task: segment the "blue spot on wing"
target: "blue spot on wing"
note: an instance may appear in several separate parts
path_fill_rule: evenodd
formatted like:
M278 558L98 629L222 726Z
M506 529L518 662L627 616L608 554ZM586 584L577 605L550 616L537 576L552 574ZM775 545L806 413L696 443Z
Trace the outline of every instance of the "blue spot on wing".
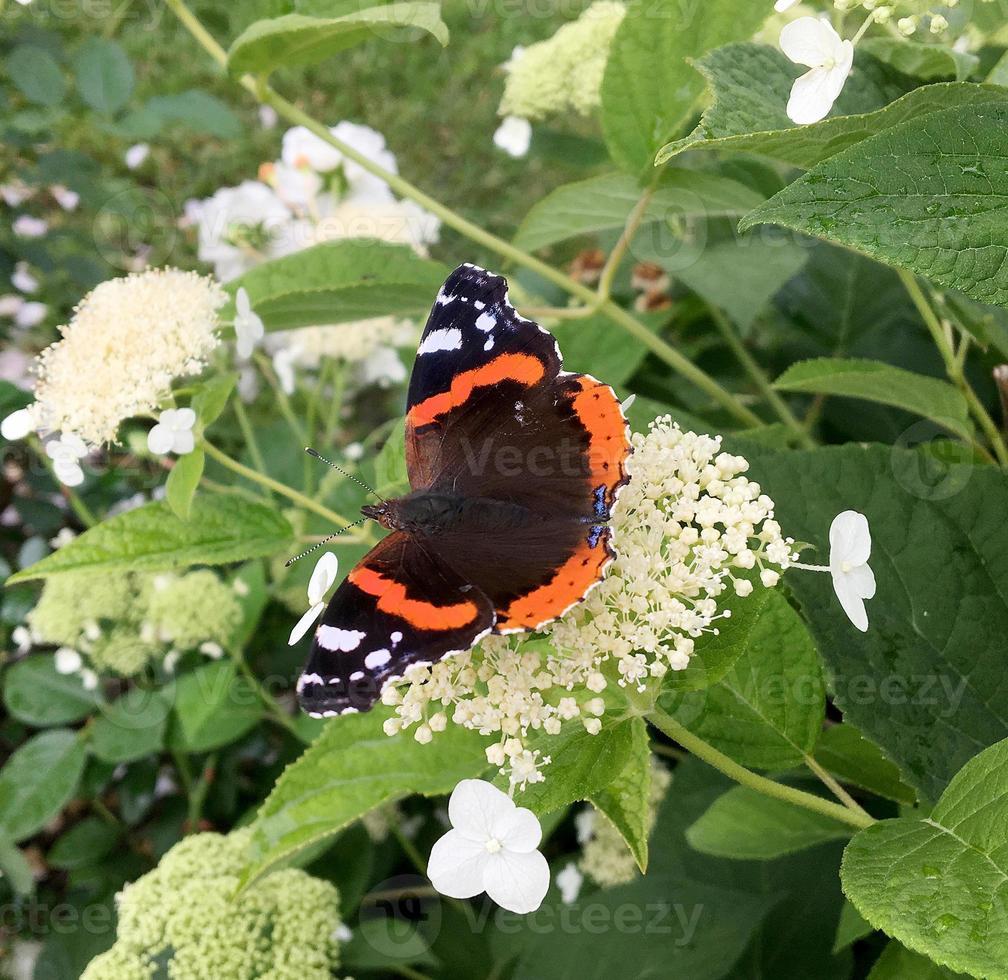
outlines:
M596 517L607 519L610 517L606 500L606 487L604 484L595 488L593 495L594 505L594 513Z
M592 526L588 536L589 547L593 548L598 545L599 541L606 529L606 525L597 524Z

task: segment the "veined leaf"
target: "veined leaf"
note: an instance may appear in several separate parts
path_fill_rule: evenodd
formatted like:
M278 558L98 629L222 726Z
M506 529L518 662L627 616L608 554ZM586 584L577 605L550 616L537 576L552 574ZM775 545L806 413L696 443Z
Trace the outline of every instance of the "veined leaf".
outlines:
M78 675L62 675L56 670L54 657L48 653L28 657L10 666L3 675L3 701L11 715L28 724L38 726L60 725L78 721L96 710L102 700L99 692L86 689Z
M978 67L980 58L968 52L959 52L945 45L916 42L904 37L870 37L863 40L859 45L859 53L866 52L906 74L927 80L953 78L957 81L963 81Z
M408 246L391 244L375 239L343 239L317 245L292 255L265 262L228 285L233 296L241 286L247 289L252 307L262 319L267 330L283 330L306 326L352 322L384 315L424 316L430 309L439 287L450 271L442 264L421 258ZM223 315L234 314L232 305Z
M739 227L743 231L763 222L778 224L853 248L885 263L925 276L935 283L961 290L979 301L1008 306L1008 217L1002 200L1008 193L1008 173L1002 163L1008 152L1008 104L993 102L945 109L892 127L821 163L744 218Z
M205 451L198 447L192 451L178 458L169 474L166 484L166 499L174 514L183 521L188 521L192 504L205 464Z
M274 509L234 495L204 493L193 501L188 521L184 521L174 514L166 501L154 502L111 518L92 528L47 557L10 577L7 584L73 571L141 570L146 571L175 569L197 564L222 564L275 554L289 548L294 533L286 519Z
M896 407L930 419L967 440L972 436L973 430L965 397L948 382L918 374L880 362L864 359L818 358L795 363L776 380L774 387L782 391L854 397Z
M412 30L432 35L444 46L448 41L448 31L440 16L440 3L415 0L415 2L397 2L352 10L330 18L290 14L253 23L234 41L228 53L228 67L234 73L249 72L268 74L280 66L303 66L317 63L342 50L392 31L401 34Z
M943 966L979 977L1005 977L1008 973L1008 896L1005 891L1005 858L1008 853L1008 739L983 750L954 777L928 817L909 817L882 821L856 834L846 849L840 875L846 895L871 924Z

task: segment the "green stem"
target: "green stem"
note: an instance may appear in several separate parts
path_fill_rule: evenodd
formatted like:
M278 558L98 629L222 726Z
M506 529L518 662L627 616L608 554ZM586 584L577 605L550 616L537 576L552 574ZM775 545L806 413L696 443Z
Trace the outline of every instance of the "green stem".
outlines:
M244 477L269 489L289 499L303 508L324 517L335 525L344 526L351 522L337 513L288 486L240 463L228 456L215 446L204 439L202 445L207 454L222 465Z
M853 812L870 816L831 774L823 767L809 754L804 754L804 761L806 766L834 795L847 809Z
M961 392L965 398L971 413L987 437L1001 466L1008 466L1008 451L1002 434L971 386L965 376L962 365L958 361L945 329L924 292L913 274L905 270L898 270L899 277L928 329L944 362L949 379ZM989 457L985 447L974 440L976 447Z
M335 441L339 423L339 417L343 402L347 367L344 362L335 362L334 368L333 391L324 429L324 436L326 448Z
M642 192L642 194L627 219L619 239L606 261L601 273L597 288L598 301L604 301L610 297L612 284L619 266L640 226L654 193L654 183ZM656 171L656 180L662 171Z
M276 398L278 406L292 433L303 448L307 442L307 437L305 431L294 412L287 394L284 390L268 358L260 354L256 354L255 359L268 383L272 389Z
M698 368L634 317L609 300L599 304L597 293L539 259L474 224L396 174L389 172L345 142L332 135L328 129L293 103L284 98L265 82L246 75L239 79L240 84L261 102L272 107L287 121L304 127L370 173L382 179L399 195L414 201L448 226L507 260L525 267L590 306L598 305L598 310L633 336L676 371L707 394L745 426L760 426L764 423L713 378ZM227 65L227 54L181 0L165 0L168 6L201 45L223 67Z
M721 309L712 304L708 306L711 318L734 355L763 395L767 402L781 420L795 435L800 445L806 448L815 448L815 442L806 429L795 416L784 399L773 387L767 375L737 334L731 321Z
M247 412L239 396L232 400L234 412L256 470L262 473L266 473L266 465L253 428L250 422ZM269 490L265 490L266 496L270 495Z
M863 829L875 823L874 819L863 811L859 813L810 793L779 783L748 770L691 732L657 706L646 717L658 729L702 760L740 784L769 797L793 804L828 817L858 829Z

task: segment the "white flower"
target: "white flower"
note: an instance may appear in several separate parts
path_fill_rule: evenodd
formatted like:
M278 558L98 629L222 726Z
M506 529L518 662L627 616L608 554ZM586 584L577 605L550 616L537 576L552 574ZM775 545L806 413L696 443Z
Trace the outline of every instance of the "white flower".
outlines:
M338 558L331 552L326 552L318 560L311 576L308 587L308 598L311 606L321 602L335 581L338 573Z
M32 301L23 303L16 312L14 316L14 322L18 327L26 329L36 326L44 320L48 314L48 306L44 303L36 301Z
M72 211L76 209L80 200L80 195L76 192L60 184L56 184L49 187L50 193L62 209L68 211Z
M294 167L281 162L274 164L266 164L260 170L260 174L274 189L283 202L294 210L303 211L309 208L322 190L322 180L317 173L307 167Z
M0 425L0 432L5 440L11 441L23 438L36 430L37 424L31 407L27 407L18 410L5 417Z
M124 155L124 161L126 165L130 170L134 170L140 167L145 161L149 155L150 151L150 146L146 143L138 143L129 147Z
M98 677L94 670L89 668L85 668L80 671L80 675L83 685L86 690L93 690L97 688L98 684Z
M242 286L237 292L235 300L236 306L236 314L234 322L234 327L236 335L236 346L239 357L246 359L250 357L257 343L264 335L265 329L262 319L252 309L246 289Z
M851 41L842 39L828 22L807 15L787 24L780 33L780 46L785 55L795 63L808 66L810 70L794 81L787 107L787 115L796 124L806 124L819 121L827 115L843 87L852 67L854 48Z
M569 862L555 878L556 884L560 892L562 902L569 905L577 900L584 878L575 864Z
M519 914L529 913L539 908L549 887L549 867L543 855L536 850L541 839L541 825L531 810L516 806L509 796L483 780L467 779L457 785L449 800L448 813L452 828L433 845L428 865L427 872L436 890L449 897L465 899L484 892L501 907Z
M294 366L301 352L296 345L280 349L273 355L272 363L282 390L288 395L293 394L295 387L295 379Z
M27 262L21 261L16 264L15 271L11 276L11 282L20 292L32 294L36 292L39 287L39 282L29 271Z
M79 672L84 664L81 655L75 649L68 647L60 647L55 653L54 661L57 673L64 675L74 674Z
M288 644L292 646L298 643L318 617L322 614L326 605L324 597L335 582L338 570L338 560L332 552L325 552L317 562L310 579L307 592L310 607L294 626L289 637Z
M24 304L24 299L20 295L12 294L0 295L0 316L7 317L15 317Z
M493 141L496 146L514 158L524 157L528 152L530 146L532 131L529 121L518 116L508 115L501 123L494 134Z
M9 207L14 208L18 207L25 201L34 196L36 190L19 179L13 181L8 183L0 184L0 196Z
M157 422L148 433L148 447L151 452L158 455L173 453L177 455L183 455L193 451L195 444L193 429L196 422L196 414L190 407L180 409L168 409L161 413Z
M829 533L830 547L830 563L829 567L834 589L844 611L857 629L865 633L868 628L868 619L864 601L875 596L876 584L873 572L867 564L871 548L871 540L867 517L849 509L837 515L832 522Z
M785 12L786 11L797 4L800 0L776 0L774 6L774 10L779 13Z
M63 432L58 438L48 441L45 446L46 452L53 464L54 471L58 479L67 486L76 486L81 484L85 478L78 461L87 455L88 449L83 440L75 434L68 432Z
M48 230L48 224L45 220L28 215L21 215L13 222L12 229L19 237L35 239L44 236Z
M258 111L258 115L260 124L265 130L273 129L277 124L279 118L277 112L272 106L266 105L261 105Z

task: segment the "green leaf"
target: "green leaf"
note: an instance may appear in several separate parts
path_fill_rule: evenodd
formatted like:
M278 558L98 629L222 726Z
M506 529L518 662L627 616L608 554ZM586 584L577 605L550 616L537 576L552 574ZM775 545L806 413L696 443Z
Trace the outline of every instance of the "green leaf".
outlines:
M814 751L815 760L841 781L860 787L878 795L908 805L916 803L916 792L902 781L898 767L886 758L878 747L866 739L853 725L845 723L828 727L821 733Z
M770 13L758 3L739 4L733 0L711 0L701 5L680 3L676 0L633 0L613 39L601 89L601 117L603 132L612 157L625 170L637 174L651 167L658 149L687 122L703 89L703 82L687 61L726 43L751 37Z
M31 837L56 816L74 795L86 762L86 747L76 733L66 729L55 729L37 734L21 745L8 759L0 771L0 836L15 842Z
M1008 485L997 468L974 465L969 451L950 465L930 453L885 446L849 446L765 454L749 450L750 474L775 502L775 516L789 536L817 545L803 560L824 563L828 560L828 530L835 515L850 508L868 516L872 538L871 566L877 583L876 597L867 603L870 628L862 635L851 625L836 600L829 575L792 571L785 576L829 670L834 703L881 750L925 798L933 801L960 767L981 748L1008 736L1008 709L990 692L1000 690L1004 680L1003 636L1008 634L1008 552L1003 515L1008 512Z
M133 688L111 703L102 706L101 713L91 725L89 746L92 754L103 761L114 764L130 762L158 752L164 747L166 724L171 711L169 692L163 689Z
M200 423L204 429L208 428L223 412L238 380L238 375L232 372L216 376L201 384L191 400L191 407L195 412Z
M953 77L956 81L962 81L969 77L978 66L980 60L976 55L966 52L960 52L943 45L917 42L907 38L871 37L863 40L859 45L859 53L866 52L903 73L927 80L942 79Z
M271 556L290 548L293 533L287 521L273 509L235 495L203 493L193 502L189 520L184 522L174 514L166 502L155 502L106 520L40 561L9 578L6 584L73 571L143 570L147 571L177 569L196 564L223 564L261 556Z
M525 790L515 791L514 800L539 816L554 811L580 800L586 800L611 782L615 773L620 773L626 767L634 745L634 726L631 719L607 722L604 718L601 730L595 735L589 734L580 721L569 723L558 737L531 733L526 745L533 750L538 748L553 761L546 768L544 782L526 784ZM503 790L507 788L507 778L499 775L495 781Z
M474 732L452 725L427 745L418 744L408 732L389 738L381 727L392 711L378 706L369 712L333 719L300 758L288 766L261 807L253 825L248 878L256 878L278 862L335 833L374 808L415 793L437 795L450 792L461 779L479 777L488 767L484 753L488 741Z
M228 69L234 73L251 72L267 75L279 67L300 66L314 64L350 47L377 37L387 37L396 40L408 39L410 34L432 34L443 46L448 44L448 31L440 16L439 2L417 2L397 2L349 11L340 16L325 18L292 14L253 23L233 43L228 53Z
M283 330L306 326L352 322L384 315L423 316L429 311L438 290L449 270L441 264L419 257L409 246L391 244L372 239L344 239L320 244L291 255L263 263L228 285L233 296L241 286L247 289L252 307L263 320L267 330Z
M849 947L859 940L871 934L875 930L863 917L849 901L845 901L841 913L840 920L838 924L833 949L834 954Z
M852 830L850 826L826 816L762 794L740 785L719 797L703 815L687 830L687 839L695 849L714 856L747 860L764 860L776 858L826 842L850 837Z
M258 695L247 679L238 674L234 663L229 660L220 660L202 666L178 678L175 685L174 715L178 723L169 736L172 746L191 753L206 752L234 742L252 728L262 717L263 707Z
M63 675L57 672L52 654L42 654L28 657L10 666L4 677L3 701L11 715L27 724L39 727L77 722L97 709L101 699L99 692L86 690L78 675Z
M16 47L6 55L4 66L12 83L29 101L51 107L59 105L63 101L66 90L66 84L60 67L50 53L41 47L27 44L23 44Z
M205 451L198 446L192 451L179 457L170 471L166 484L166 500L173 513L182 521L188 521L194 497L205 467Z
M119 838L120 834L117 826L97 817L92 816L85 818L59 837L47 854L47 862L53 867L67 870L71 870L95 864L111 852Z
M825 711L825 690L818 658L802 620L778 590L765 590L768 595L758 618L741 637L741 654L718 683L703 690L679 692L672 681L661 705L683 725L747 768L784 769L801 765L817 741Z
M932 420L967 441L972 437L973 429L966 400L960 391L947 382L921 375L877 361L849 358L819 358L794 363L773 384L778 390L859 398L896 407Z
M77 89L83 101L97 111L107 115L113 115L127 103L132 93L135 81L133 69L124 50L113 41L98 37L90 37L81 46L76 59Z
M625 841L642 873L646 872L648 861L648 837L650 832L651 754L647 727L642 718L633 718L630 723L632 740L629 757L621 772L607 784L589 796L591 803L611 821Z
M406 466L405 449L404 419L399 419L391 427L389 435L375 459L375 489L381 497L389 498L409 492L409 483Z
M0 880L6 881L13 893L18 896L26 896L31 895L35 888L34 872L23 851L0 835Z
M560 320L549 327L559 346L563 359L564 370L579 373L588 373L599 370L599 365L605 365L605 382L615 385L624 384L635 372L647 356L649 350L641 342L613 324L606 316L598 315L564 321Z
M691 148L753 152L806 169L889 127L951 106L991 102L1007 96L997 86L962 83L940 83L917 88L906 85L904 80L888 77L883 66L859 49L852 73L827 120L797 127L787 116L785 109L793 81L803 70L775 48L753 44L733 44L717 49L694 64L707 83L713 101L692 133L661 148L656 162L665 163L678 153Z
M610 173L565 185L552 192L533 206L522 222L514 238L515 246L531 251L579 235L610 230L621 230L643 192L634 179L626 174ZM663 178L661 186L655 190L643 214L642 225L694 216L707 218L740 214L762 201L762 195L738 182L712 173L676 169Z
M942 966L979 977L1005 977L1008 973L1008 896L1005 892L1005 857L1008 852L1008 740L1003 740L970 760L948 785L929 817L884 820L856 834L846 849L840 875L846 895L871 924Z
M149 117L160 121L161 126L168 123L178 123L197 133L202 133L223 139L234 139L242 134L242 124L226 103L204 91L194 89L171 95L155 96L148 100L143 111Z
M947 109L892 127L823 162L748 215L740 223L741 232L764 222L778 224L850 247L882 262L907 270L991 304L1008 305L1008 226L1000 206L1000 196L1008 192L1008 173L1001 164L1008 151L1008 105L991 103ZM890 166L893 159L900 160L900 167Z
M909 950L895 941L890 941L873 967L867 980L952 980L966 975L952 972L934 963L925 957Z

